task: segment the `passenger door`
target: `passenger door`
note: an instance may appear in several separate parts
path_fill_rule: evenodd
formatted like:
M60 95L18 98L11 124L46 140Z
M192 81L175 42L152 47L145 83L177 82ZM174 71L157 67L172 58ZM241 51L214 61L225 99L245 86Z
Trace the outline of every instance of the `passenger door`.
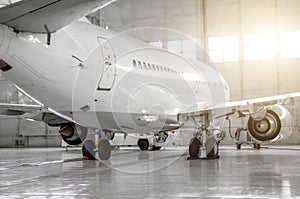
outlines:
M105 91L110 91L114 83L116 74L116 59L115 54L113 50L112 46L109 40L103 37L100 37L99 35L98 40L102 52L103 62L103 68L102 75L100 79L100 81L98 85L98 90Z

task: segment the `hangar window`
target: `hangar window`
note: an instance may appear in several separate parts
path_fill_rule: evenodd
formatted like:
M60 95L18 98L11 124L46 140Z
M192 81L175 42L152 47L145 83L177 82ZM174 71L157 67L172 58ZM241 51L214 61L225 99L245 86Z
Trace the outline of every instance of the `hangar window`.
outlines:
M280 34L280 58L286 59L287 58L300 58L300 32L283 32L281 33Z
M219 37L209 37L208 40L209 55L212 61L213 62L217 63L226 62L235 62L239 61L239 37L237 36L223 36Z
M246 61L263 60L267 60L274 59L276 56L276 49L275 51L276 44L276 38L275 34L271 33L269 34L245 35L244 38L244 60Z
M133 60L133 67L136 68L137 68L137 64L136 60Z

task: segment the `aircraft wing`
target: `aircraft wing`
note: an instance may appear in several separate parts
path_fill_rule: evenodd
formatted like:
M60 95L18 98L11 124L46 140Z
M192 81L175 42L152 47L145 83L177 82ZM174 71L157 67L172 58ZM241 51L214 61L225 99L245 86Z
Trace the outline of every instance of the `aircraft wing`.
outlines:
M182 122L182 118L186 118L189 116L198 116L202 114L203 112L212 110L217 109L224 109L226 110L231 109L230 112L227 112L221 115L218 115L217 118L226 116L234 113L244 111L242 110L247 110L249 113L249 115L255 114L261 110L261 108L268 106L279 104L280 105L294 105L295 99L298 98L300 99L300 92L296 92L298 93L292 93L280 95L251 99L236 101L226 102L219 104L214 105L205 103L206 104L200 104L190 110L184 111L178 115L180 121L181 120Z
M117 0L23 0L13 4L9 5L0 9L0 24L4 24L8 26L13 28L18 31L23 31L37 33L45 33L54 32L60 29L74 21L79 19L98 9L100 9L116 1Z
M16 104L4 103L0 103L0 115L4 115L13 116L22 115L29 112L33 112L38 111L42 109L42 106L38 105L34 105Z
M293 93L281 95L266 97L259 98L246 100L237 101L227 102L225 107L229 107L244 106L252 104L260 105L265 106L277 104L281 104L285 105L286 104L290 104L294 102L292 102L295 98L299 98L300 96L300 92L296 93Z
M0 103L0 115L5 116L24 116L24 118L31 119L37 121L43 121L48 124L54 126L59 126L59 124L64 124L72 122L72 123L76 123L79 124L77 122L73 120L71 115L67 113L60 113L53 110L49 108L47 108L41 105L34 105L16 104L4 103Z

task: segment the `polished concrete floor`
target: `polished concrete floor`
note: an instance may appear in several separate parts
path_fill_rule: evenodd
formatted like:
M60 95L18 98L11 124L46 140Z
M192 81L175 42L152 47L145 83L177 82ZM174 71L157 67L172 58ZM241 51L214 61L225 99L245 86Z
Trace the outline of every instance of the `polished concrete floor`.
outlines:
M140 198L249 198L300 198L300 147L292 146L264 148L259 151L245 147L239 151L232 147L222 147L220 151L221 158L217 160L187 160L187 155L184 148L168 148L164 150L153 152L141 152L134 148L122 148L118 151L114 151L111 160L106 162L92 161L81 161L81 154L80 149L49 149L0 149L0 198L38 198Z

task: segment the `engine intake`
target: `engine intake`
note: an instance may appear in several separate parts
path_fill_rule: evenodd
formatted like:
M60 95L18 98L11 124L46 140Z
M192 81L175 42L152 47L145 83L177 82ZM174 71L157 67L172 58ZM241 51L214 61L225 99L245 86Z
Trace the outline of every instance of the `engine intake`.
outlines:
M69 125L61 126L59 133L60 132L62 138L67 144L72 145L78 145L82 143L85 139L87 135L87 128L74 124L67 124Z
M275 142L283 139L291 135L292 131L292 118L290 112L284 107L280 105L276 105L268 107L265 115L263 119L257 120L250 116L248 122L248 129L250 134L256 141L263 142Z

